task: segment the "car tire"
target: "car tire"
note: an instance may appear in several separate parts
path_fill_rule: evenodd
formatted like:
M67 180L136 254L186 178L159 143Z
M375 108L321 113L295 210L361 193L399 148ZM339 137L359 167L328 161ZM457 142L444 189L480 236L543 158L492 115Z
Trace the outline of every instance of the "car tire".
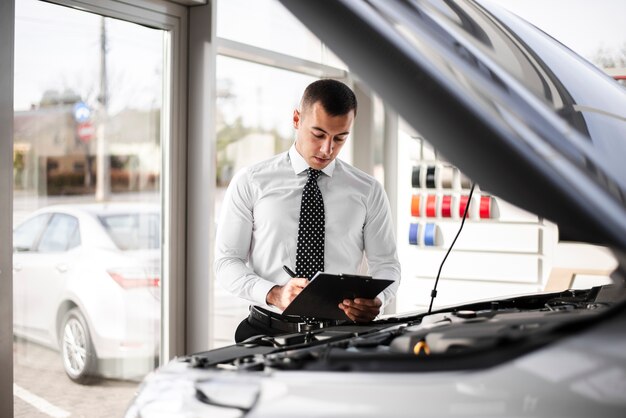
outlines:
M67 312L63 319L60 331L60 348L64 369L69 378L73 381L80 384L88 384L92 379L96 369L97 361L97 357L92 343L88 326L86 321L83 315L77 307Z

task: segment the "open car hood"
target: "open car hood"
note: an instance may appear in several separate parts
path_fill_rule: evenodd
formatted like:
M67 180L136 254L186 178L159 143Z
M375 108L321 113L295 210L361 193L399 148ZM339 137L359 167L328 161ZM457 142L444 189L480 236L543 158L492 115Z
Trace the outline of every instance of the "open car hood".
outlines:
M626 248L626 164L622 163L626 152L626 90L605 74L530 24L486 1L458 0L407 0L321 1L279 0L301 21L347 63L351 70L374 90L443 155L484 188L516 205L559 224L561 239L604 244L620 249Z

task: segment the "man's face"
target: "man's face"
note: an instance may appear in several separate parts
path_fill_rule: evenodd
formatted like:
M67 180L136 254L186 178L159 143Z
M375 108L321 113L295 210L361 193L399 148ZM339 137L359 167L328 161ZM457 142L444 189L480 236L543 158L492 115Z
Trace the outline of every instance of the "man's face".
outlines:
M305 160L311 168L319 170L324 168L336 158L347 139L354 120L354 110L344 115L334 116L329 115L318 101L317 102L307 108L301 113L297 110L294 111L293 119L294 127L297 131L296 149Z

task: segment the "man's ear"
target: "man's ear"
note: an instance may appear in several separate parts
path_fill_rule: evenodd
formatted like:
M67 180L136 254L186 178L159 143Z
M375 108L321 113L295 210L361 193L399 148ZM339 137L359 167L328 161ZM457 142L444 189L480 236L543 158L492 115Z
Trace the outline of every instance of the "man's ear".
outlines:
M294 109L293 116L293 125L294 129L299 129L300 123L300 119L301 119L299 110L298 109Z

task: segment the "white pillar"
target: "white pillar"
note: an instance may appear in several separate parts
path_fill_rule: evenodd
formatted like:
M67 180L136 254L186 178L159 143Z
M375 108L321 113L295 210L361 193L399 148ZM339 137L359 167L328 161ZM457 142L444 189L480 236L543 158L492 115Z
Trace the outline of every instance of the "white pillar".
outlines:
M186 319L186 349L189 353L209 350L213 334L214 310L214 286L215 280L212 266L215 229L215 210L216 166L215 108L216 84L215 73L216 69L215 22L216 7L214 1L206 5L190 8L189 35L189 70L187 177L188 186L187 203L187 277L185 313Z

